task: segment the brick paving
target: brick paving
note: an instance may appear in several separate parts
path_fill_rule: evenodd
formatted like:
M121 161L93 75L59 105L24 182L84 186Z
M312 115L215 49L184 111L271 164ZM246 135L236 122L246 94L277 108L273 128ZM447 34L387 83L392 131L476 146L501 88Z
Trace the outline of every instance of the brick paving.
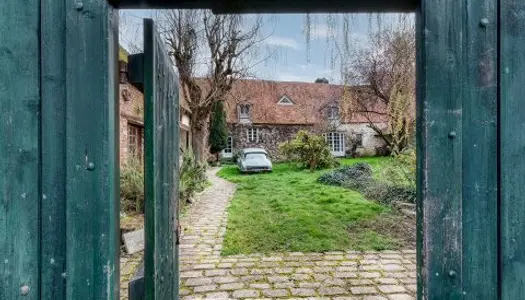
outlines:
M121 252L120 263L120 300L128 300L128 285L130 281L134 275L136 270L140 265L143 259L143 251L133 254L128 254Z
M226 208L235 190L235 185L215 176L216 168L207 173L213 185L200 196L198 200L181 220L184 231L180 247L180 272L181 284L180 295L182 299L307 299L358 300L396 300L415 299L416 285L416 257L415 250L372 252L336 251L321 253L310 253L294 252L269 255L254 254L248 255L220 256L224 234L226 230L227 214Z

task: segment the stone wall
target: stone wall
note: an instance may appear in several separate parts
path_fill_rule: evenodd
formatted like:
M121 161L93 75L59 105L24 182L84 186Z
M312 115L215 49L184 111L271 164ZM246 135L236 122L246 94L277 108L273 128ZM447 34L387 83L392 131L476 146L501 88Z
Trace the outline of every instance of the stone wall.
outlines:
M275 160L279 160L283 158L279 153L279 145L282 143L294 138L298 131L303 130L311 131L314 127L305 125L261 125L239 124L229 124L229 130L230 134L233 138L233 151L234 155L238 151L244 148L249 148L253 147L262 148L269 152L271 158ZM248 128L258 128L259 132L259 138L258 142L252 142L248 141L247 132Z
M362 134L362 146L356 148L355 154L359 156L372 156L376 155L376 150L377 148L385 146L384 140L373 130L369 127L368 123L355 123L351 124L342 124L338 126L338 131L344 132L351 140L355 140L355 134ZM377 124L380 128L386 125L384 124Z
M303 125L275 125L229 124L229 132L233 139L233 154L242 149L254 147L263 148L268 151L273 160L279 160L283 159L279 152L279 145L295 137L298 131L302 130L306 130L310 132L321 133L320 129L313 126ZM384 146L384 141L366 124L360 123L358 124L344 124L340 125L335 129L329 131L335 131L344 133L345 137L345 142L346 156L351 156L355 155L362 156L372 156L376 155L376 148ZM259 139L255 142L248 141L247 132L249 128L257 128L259 131ZM362 134L362 147L353 147L355 141L355 134Z

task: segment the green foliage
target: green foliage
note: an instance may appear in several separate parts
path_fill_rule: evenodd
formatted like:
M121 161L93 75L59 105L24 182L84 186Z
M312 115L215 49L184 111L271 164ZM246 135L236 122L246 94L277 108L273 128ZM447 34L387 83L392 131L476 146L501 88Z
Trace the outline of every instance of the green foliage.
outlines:
M413 149L407 149L399 154L392 157L390 163L385 166L382 173L382 177L390 182L395 185L407 186L415 189L416 185L416 151Z
M289 160L298 162L303 168L307 168L312 171L318 169L334 167L340 163L332 156L324 137L309 133L306 131L299 131L294 139L291 140L280 145L280 152Z
M180 202L182 206L193 197L196 192L203 191L206 186L207 182L206 173L206 165L197 161L194 155L191 151L187 151L184 155L182 164L180 170L179 190Z
M228 211L228 224L222 254L227 255L245 253L266 253L282 251L307 251L318 252L336 250L346 250L358 245L361 250L395 249L387 233L374 232L373 229L363 228L359 225L361 221L375 218L381 214L390 214L390 209L375 202L367 201L360 193L341 187L325 185L316 182L317 177L326 171L311 172L306 170L295 171L291 163L275 163L273 172L248 176L240 174L236 166L223 167L219 172L219 176L237 184L237 189ZM350 235L348 229L351 225L355 228L361 228L361 235ZM346 163L363 161L361 159L345 160ZM379 164L381 160L374 158L374 162Z
M120 186L121 208L124 212L144 213L144 171L143 166L139 160L135 159L129 159L122 167L120 171Z
M368 199L375 200L383 204L389 205L396 202L402 202L415 203L416 197L416 193L415 189L405 186L396 185L389 183L379 181L375 180L371 180L365 185L359 185L358 190Z
M342 186L349 189L355 190L360 192L368 199L377 201L383 204L389 205L395 202L406 202L415 203L415 186L395 184L394 183L377 180L372 177L372 168L366 163L358 163L351 166L347 166L322 175L318 178L318 182L330 185Z
M213 155L218 153L227 147L228 131L225 111L223 101L219 101L214 103L211 116L210 124L209 143L210 147L210 151Z
M349 166L345 166L341 168L328 173L324 174L320 177L319 177L318 181L325 184L334 185L341 185L350 179L355 178L368 178L372 176L372 169L369 164L362 162Z

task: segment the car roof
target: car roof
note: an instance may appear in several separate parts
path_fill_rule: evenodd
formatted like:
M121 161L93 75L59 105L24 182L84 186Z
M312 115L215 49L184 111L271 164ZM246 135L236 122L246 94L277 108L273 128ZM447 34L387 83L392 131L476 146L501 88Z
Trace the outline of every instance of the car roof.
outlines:
M261 148L246 148L241 151L246 154L247 153L262 153L267 154L267 151L265 149Z

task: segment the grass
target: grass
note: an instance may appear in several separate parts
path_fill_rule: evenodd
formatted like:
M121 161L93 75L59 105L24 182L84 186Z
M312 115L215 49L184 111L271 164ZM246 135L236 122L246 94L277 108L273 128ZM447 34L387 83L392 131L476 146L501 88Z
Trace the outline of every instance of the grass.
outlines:
M360 250L375 250L392 249L398 246L396 239L386 234L379 233L373 226L360 226L360 224L366 224L380 216L388 216L390 212L389 208L364 199L360 193L339 187L324 185L316 182L318 177L329 170L313 172L302 170L296 170L287 163L275 164L273 174L241 175L235 166L226 166L219 171L219 176L237 184L238 188L230 206L228 223L222 255L291 251L320 252L324 251L353 249ZM387 159L383 158L364 158L362 159L343 159L342 164L347 165L362 161L368 162L377 172Z

